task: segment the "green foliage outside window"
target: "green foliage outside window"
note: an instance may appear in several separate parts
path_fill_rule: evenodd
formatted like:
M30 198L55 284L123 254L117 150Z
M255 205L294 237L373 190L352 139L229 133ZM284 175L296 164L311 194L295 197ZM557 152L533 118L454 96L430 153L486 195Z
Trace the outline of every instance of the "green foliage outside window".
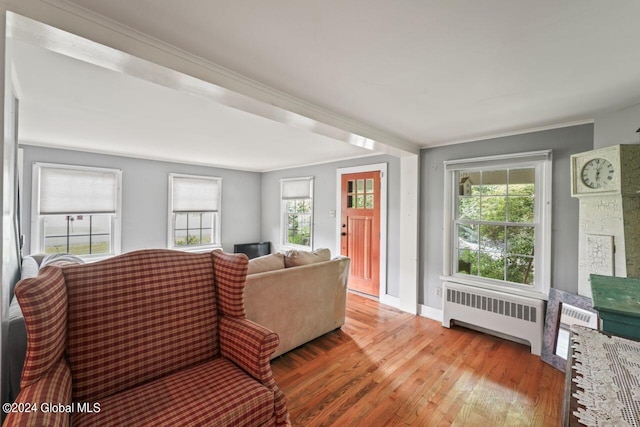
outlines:
M291 200L286 200L285 212L286 218L286 244L291 244L303 246L311 246L311 231L312 227L311 220L311 199L295 199Z
M458 178L460 189L457 199L457 212L455 224L457 228L458 273L523 284L534 285L534 259L535 227L534 220L535 198L534 169L522 169L520 170L500 170L465 173L461 171Z

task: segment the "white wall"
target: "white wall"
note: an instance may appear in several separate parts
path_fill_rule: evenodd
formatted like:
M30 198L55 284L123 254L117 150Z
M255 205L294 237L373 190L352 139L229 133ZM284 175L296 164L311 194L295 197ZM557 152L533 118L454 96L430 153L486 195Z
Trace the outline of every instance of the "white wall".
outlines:
M594 137L594 148L596 149L619 144L640 144L640 134L636 132L640 127L640 104L632 106L611 112L600 114L595 116Z
M123 170L122 185L122 252L146 248L167 248L168 198L168 174L173 172L187 174L222 177L222 207L221 218L222 224L221 237L224 251L233 252L233 244L259 241L261 234L261 175L257 173L132 158L67 150L45 148L24 145L24 187L22 219L26 236L24 254L30 254L30 232L32 179L31 174L33 162L46 162L99 167L117 168Z

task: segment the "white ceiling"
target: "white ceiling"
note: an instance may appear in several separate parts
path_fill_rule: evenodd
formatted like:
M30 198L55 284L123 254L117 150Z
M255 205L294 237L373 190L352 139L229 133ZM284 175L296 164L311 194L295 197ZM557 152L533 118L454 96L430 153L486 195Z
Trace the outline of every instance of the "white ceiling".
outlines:
M210 165L242 170L265 171L288 167L370 155L370 150L286 125L181 91L175 90L123 73L103 68L39 47L17 41L13 41L13 61L20 89L20 111L19 132L21 143L196 164Z
M540 0L532 1L494 0L408 0L404 1L372 0L275 0L269 1L171 0L76 0L69 2L297 98L423 147L466 141L524 130L592 119L597 114L640 103L640 38L637 33L640 4L637 0ZM120 144L141 157L155 147L157 159L189 152L202 163L235 166L240 153L244 169L264 170L371 154L368 150L262 118L171 91L137 79L96 69L82 82L72 61L47 52L29 56L17 72L25 93L25 105L42 98L29 114L25 111L23 137L39 141L72 139L79 145L92 143L88 139L104 137L98 144L104 149ZM74 109L72 102L86 102L81 118L55 116L65 108ZM28 61L59 61L59 75L53 76L55 68ZM39 87L55 77L54 88ZM110 126L98 127L105 118L113 119ZM103 79L99 85L90 82L92 78ZM64 72L66 65L76 70ZM307 158L296 155L309 152Z

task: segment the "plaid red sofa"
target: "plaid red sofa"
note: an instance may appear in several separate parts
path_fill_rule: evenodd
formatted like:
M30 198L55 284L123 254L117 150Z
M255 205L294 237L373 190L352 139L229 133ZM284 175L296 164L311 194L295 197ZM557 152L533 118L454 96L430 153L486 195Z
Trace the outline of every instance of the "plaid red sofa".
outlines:
M14 289L24 314L27 331L27 353L21 380L21 390L5 422L6 426L241 426L289 425L289 417L284 396L273 379L269 358L278 344L278 335L246 319L243 300L244 285L248 262L246 256L215 251L203 255L167 250L143 250L129 253L91 264L44 268L37 277L21 280Z

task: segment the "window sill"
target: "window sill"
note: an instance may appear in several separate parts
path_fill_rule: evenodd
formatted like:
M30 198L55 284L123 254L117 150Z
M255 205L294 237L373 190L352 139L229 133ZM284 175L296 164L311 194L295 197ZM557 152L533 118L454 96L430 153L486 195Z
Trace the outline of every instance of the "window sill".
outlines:
M521 289L506 285L502 285L489 283L469 277L453 276L448 276L442 275L438 277L443 281L445 281L462 284L499 292L509 294L541 300L548 300L548 294L537 290L529 289Z

